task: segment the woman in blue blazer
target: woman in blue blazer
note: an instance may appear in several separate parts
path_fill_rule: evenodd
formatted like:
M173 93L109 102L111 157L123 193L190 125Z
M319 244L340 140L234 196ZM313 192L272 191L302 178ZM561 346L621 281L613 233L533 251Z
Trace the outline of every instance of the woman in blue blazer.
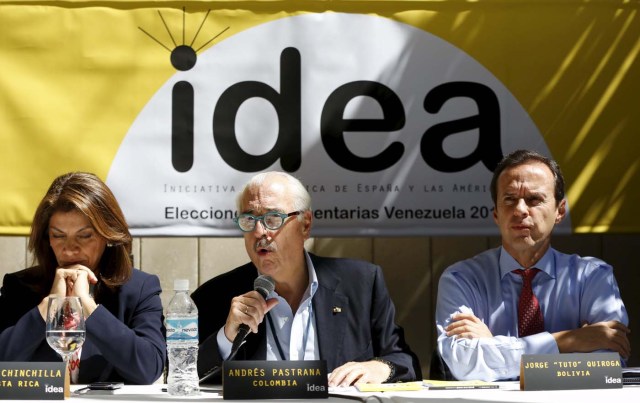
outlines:
M86 340L70 365L71 379L74 383L88 383L98 381L122 381L133 384L150 384L157 380L163 372L166 355L159 277L133 269L131 258L131 237L123 214L111 190L94 174L74 172L63 175L55 179L37 209L32 223L29 246L38 265L5 276L0 296L0 361L61 361L60 357L47 343L45 337L45 319L49 295L78 296L82 301L86 323Z

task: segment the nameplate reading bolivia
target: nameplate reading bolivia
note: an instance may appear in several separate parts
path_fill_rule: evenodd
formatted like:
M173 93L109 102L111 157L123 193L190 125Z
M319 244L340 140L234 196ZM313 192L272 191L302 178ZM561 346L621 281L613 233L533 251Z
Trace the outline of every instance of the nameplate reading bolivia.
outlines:
M223 363L223 374L222 379L224 399L311 399L328 398L328 380L325 360L317 361L227 361Z
M18 400L62 400L66 397L69 397L69 388L68 377L66 377L65 364L62 362L0 362L0 400L5 400L9 399Z
M619 355L615 353L572 353L568 354L555 354L523 355L521 360L520 379L520 390L557 390L622 388L622 372Z

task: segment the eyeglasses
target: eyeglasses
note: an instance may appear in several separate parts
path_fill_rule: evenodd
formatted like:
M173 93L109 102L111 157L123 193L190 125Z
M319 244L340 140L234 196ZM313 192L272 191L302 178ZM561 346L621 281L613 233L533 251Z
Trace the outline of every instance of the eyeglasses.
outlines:
M296 216L302 213L301 211L296 211L288 213L281 213L272 211L260 216L256 216L249 214L241 214L238 216L233 218L233 220L243 232L253 232L259 220L267 230L276 230L280 228L288 217Z

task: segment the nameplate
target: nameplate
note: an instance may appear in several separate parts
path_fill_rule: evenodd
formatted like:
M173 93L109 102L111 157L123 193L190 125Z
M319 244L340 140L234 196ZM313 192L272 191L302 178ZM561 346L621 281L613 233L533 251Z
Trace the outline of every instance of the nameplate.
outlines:
M66 397L69 397L69 380L66 376L65 365L63 362L0 362L0 400L10 399L17 400L62 400Z
M570 353L568 354L555 354L523 355L521 360L520 385L520 390L562 390L585 389L603 389L622 388L622 373L619 355L615 353Z
M227 361L223 363L223 369L222 382L224 399L315 399L328 398L328 380L325 360L320 361Z

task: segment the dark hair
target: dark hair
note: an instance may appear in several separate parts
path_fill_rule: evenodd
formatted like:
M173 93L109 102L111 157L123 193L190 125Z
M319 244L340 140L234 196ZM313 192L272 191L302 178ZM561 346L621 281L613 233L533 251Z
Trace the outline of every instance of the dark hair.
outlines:
M499 177L504 170L521 165L531 161L541 162L547 166L551 171L554 177L555 186L554 187L554 196L557 204L565 197L564 184L564 179L559 166L555 161L540 154L534 151L528 150L516 150L503 158L498 164L493 173L490 187L492 199L495 207L497 200L497 185Z
M49 223L52 215L60 211L64 212L77 211L85 215L89 220L95 231L106 240L108 246L99 260L97 274L101 282L110 289L114 289L128 281L132 272L131 249L132 239L124 216L114 195L104 182L94 174L81 172L73 172L59 176L54 180L37 208L32 222L29 243L29 250L33 252L34 258L44 271L44 276L52 282L58 265L57 260L49 242Z

